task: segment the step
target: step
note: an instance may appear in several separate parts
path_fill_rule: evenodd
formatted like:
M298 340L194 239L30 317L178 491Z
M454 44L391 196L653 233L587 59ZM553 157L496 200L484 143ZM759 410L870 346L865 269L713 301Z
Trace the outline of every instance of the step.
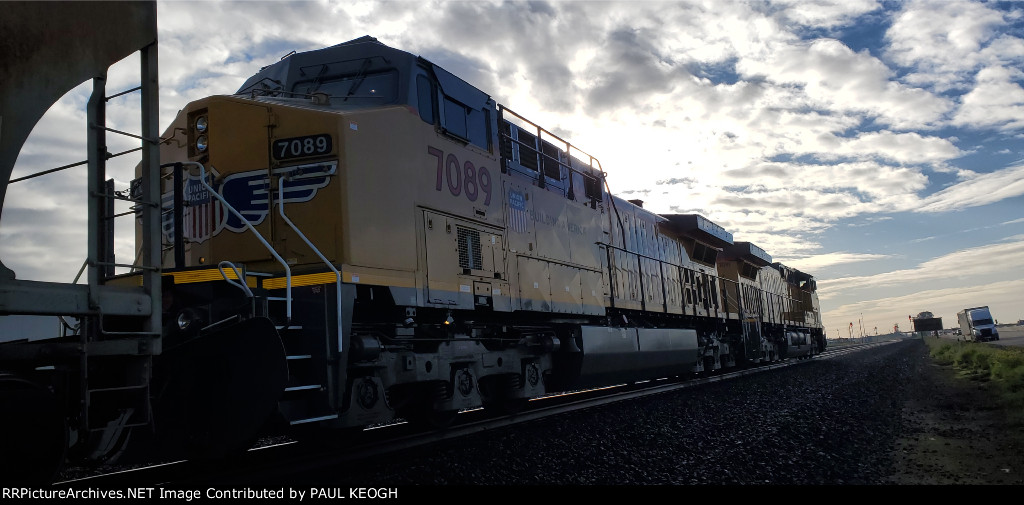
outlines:
M331 414L322 416L298 419L289 421L289 425L296 425L301 424L321 421L335 419L339 418L337 414Z
M319 390L322 386L318 384L314 384L310 385L306 385L287 387L283 390L286 392L300 391L315 390Z
M339 415L331 408L326 392L317 392L284 398L279 402L279 407L284 418L292 425L337 419Z

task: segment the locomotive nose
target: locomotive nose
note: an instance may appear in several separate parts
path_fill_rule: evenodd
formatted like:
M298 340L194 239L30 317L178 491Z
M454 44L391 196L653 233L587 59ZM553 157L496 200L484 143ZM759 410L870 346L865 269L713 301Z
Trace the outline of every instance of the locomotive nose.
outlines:
M67 429L57 397L43 386L10 374L0 374L0 484L45 484L54 476L64 460L67 437Z
M209 459L222 457L248 449L277 410L277 402L281 395L288 377L287 363L283 345L272 322L265 318L253 318L167 350L156 360L154 374L154 422L161 445L157 450L166 457L184 457L192 459Z

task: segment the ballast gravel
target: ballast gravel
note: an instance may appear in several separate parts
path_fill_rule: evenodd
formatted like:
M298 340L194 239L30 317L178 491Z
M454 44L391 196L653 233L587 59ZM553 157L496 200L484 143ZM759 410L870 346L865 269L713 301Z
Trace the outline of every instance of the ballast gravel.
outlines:
M357 486L464 485L476 486L573 485L839 485L886 484L894 470L894 449L901 434L902 409L910 384L919 377L919 368L926 362L927 347L919 340L910 339L830 358L819 357L788 367L636 400L626 401L553 417L335 468L299 479L303 485Z

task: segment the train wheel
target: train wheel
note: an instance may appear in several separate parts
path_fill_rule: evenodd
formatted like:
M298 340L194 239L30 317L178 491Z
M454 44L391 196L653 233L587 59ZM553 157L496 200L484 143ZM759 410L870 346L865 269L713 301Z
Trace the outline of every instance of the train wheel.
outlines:
M49 483L63 464L67 447L67 427L58 399L47 388L24 379L7 374L0 374L0 484L41 485Z

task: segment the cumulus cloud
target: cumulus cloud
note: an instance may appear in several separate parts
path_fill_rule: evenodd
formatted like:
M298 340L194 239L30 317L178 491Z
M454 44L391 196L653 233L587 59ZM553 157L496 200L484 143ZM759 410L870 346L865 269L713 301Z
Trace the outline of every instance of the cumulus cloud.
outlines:
M846 25L856 21L859 17L880 9L881 5L875 0L772 0L771 5L785 8L780 14L783 18L806 26L832 28Z
M768 80L784 85L793 85L801 88L814 107L828 110L870 114L879 122L901 128L930 126L936 124L951 106L948 100L921 89L905 86L891 80L892 71L882 62L866 52L856 53L840 41L833 39L819 39L777 47L766 58L742 60L737 66L744 74L764 76Z
M1017 68L999 67L987 67L978 72L974 89L963 96L960 107L952 119L952 124L975 127L994 127L1006 130L1018 130L1024 127L1024 88L1020 83L1024 78L1024 72Z
M996 37L998 33L995 29L1006 24L1004 14L981 3L969 2L950 2L942 0L923 0L905 3L902 11L895 16L886 35L889 44L885 49L886 56L897 64L906 67L913 67L926 72L962 74L978 65L985 63L982 48Z

